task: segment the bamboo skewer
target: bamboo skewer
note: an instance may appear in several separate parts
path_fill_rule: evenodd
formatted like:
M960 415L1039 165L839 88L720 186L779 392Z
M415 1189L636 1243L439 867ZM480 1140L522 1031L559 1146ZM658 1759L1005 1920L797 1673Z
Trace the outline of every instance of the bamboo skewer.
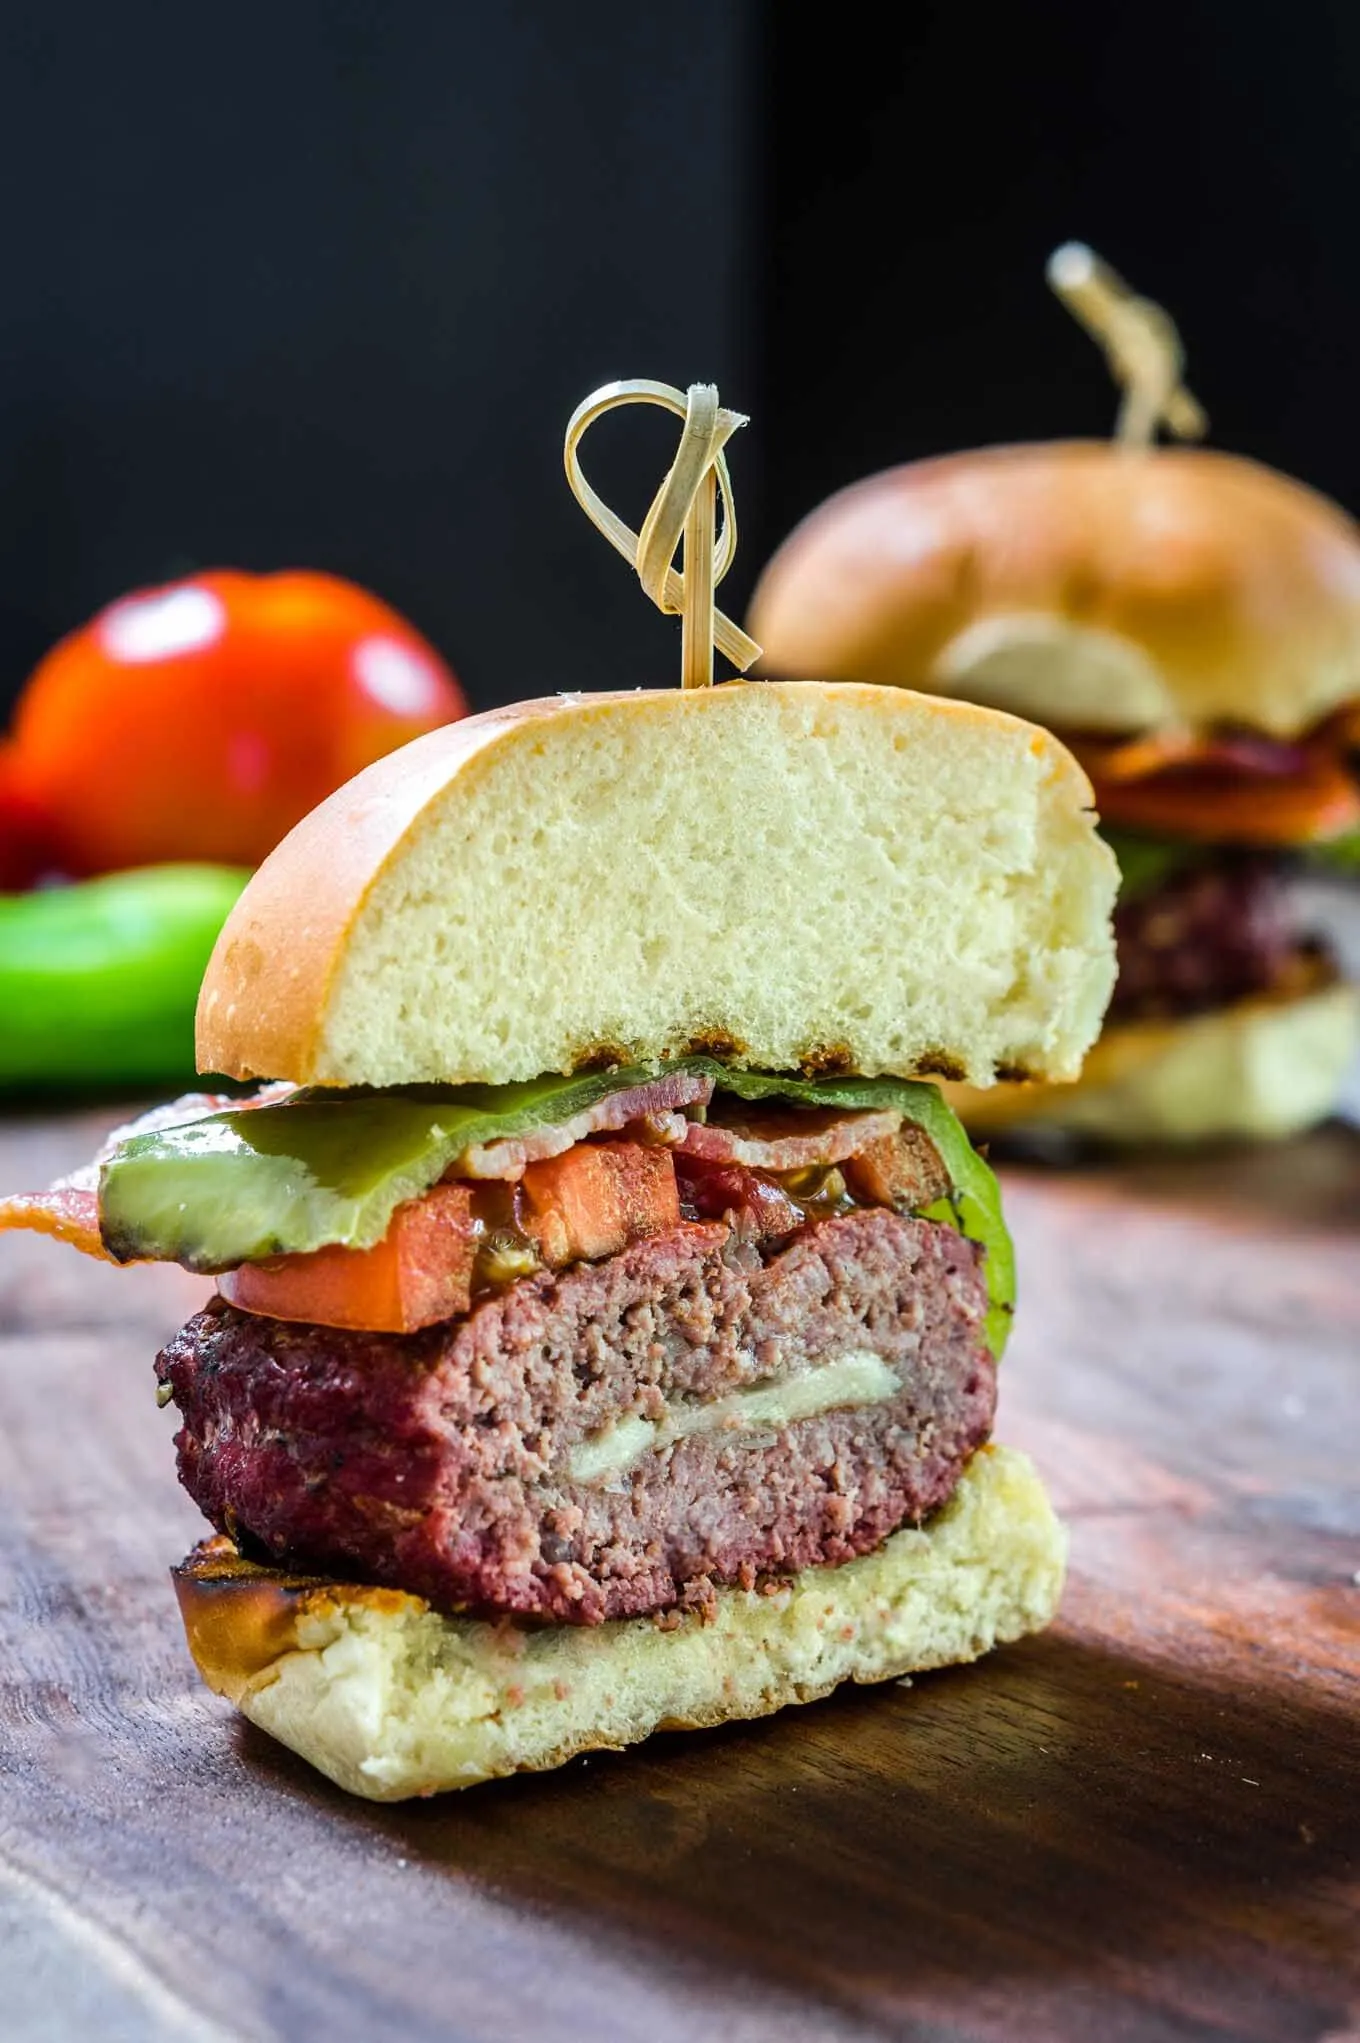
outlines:
M716 513L716 478L710 466L702 477L685 519L683 541L682 688L712 687L714 679L713 639L715 608L714 552Z
M682 616L682 687L712 686L714 645L743 673L759 656L761 648L715 606L715 590L735 556L737 532L731 484L722 448L747 419L721 407L713 385L692 385L687 394L662 383L637 380L612 383L594 392L577 407L567 427L563 452L567 478L576 498L603 536L636 568L644 590L663 612ZM679 448L637 534L615 514L585 479L578 448L588 428L616 405L656 403L685 420ZM682 573L676 573L671 562L683 542ZM717 529L718 496L722 496L722 530Z
M1123 392L1114 438L1122 446L1134 449L1150 447L1162 425L1178 439L1200 439L1209 428L1206 413L1182 381L1184 356L1179 334L1169 315L1157 303L1135 294L1125 281L1085 244L1066 243L1049 258L1047 276L1050 287L1105 352L1112 374Z

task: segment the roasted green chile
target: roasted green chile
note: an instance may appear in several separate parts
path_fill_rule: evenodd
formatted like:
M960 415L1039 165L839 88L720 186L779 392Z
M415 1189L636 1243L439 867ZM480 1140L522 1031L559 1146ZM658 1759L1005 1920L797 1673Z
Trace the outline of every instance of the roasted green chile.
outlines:
M194 1012L199 984L221 925L249 875L242 869L188 864L144 868L18 895L0 895L0 1088L156 1085L190 1076L194 1070Z
M101 1168L100 1227L110 1252L123 1261L151 1257L210 1272L282 1253L306 1253L334 1244L363 1249L383 1240L396 1206L431 1187L460 1155L475 1145L522 1135L570 1119L614 1090L655 1073L632 1070L570 1078L550 1077L502 1087L429 1088L301 1094L277 1105L224 1112L126 1139Z

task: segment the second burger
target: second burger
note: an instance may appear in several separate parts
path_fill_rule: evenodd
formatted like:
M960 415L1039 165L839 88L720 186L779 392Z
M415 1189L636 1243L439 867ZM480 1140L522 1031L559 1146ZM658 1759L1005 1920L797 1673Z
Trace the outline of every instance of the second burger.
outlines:
M1116 921L1119 974L1104 1033L1074 1086L1007 1087L955 1096L970 1126L985 1132L1035 1121L1114 1141L1280 1136L1312 1125L1330 1114L1360 1036L1355 988L1345 985L1327 946L1298 924L1287 884L1290 856L1341 841L1360 828L1360 527L1330 500L1255 462L1199 449L1076 442L987 448L900 466L847 488L811 514L775 553L754 594L750 626L765 648L763 671L916 687L1007 709L1055 729L1086 766L1122 877Z

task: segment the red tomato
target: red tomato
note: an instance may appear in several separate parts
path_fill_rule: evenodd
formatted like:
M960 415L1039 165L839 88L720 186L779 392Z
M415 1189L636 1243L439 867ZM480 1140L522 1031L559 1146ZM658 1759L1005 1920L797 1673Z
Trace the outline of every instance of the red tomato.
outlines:
M633 1241L680 1225L678 1184L670 1151L623 1141L595 1143L582 1142L555 1157L527 1165L522 1179L526 1204L525 1231L536 1239L545 1261L555 1267L580 1259L597 1259L615 1254Z
M51 821L39 803L23 785L15 746L0 743L0 893L27 889L58 863Z
M408 1333L469 1310L479 1230L472 1217L470 1188L465 1184L441 1184L421 1197L398 1207L385 1240L365 1251L332 1245L310 1253L284 1255L258 1264L245 1264L218 1277L219 1292L238 1308L266 1316L344 1328Z
M431 646L395 611L354 585L321 573L293 571L261 576L223 569L120 599L54 648L32 675L18 705L14 729L18 777L25 795L54 820L63 866L78 875L176 859L254 865L322 798L376 758L468 710L459 685Z

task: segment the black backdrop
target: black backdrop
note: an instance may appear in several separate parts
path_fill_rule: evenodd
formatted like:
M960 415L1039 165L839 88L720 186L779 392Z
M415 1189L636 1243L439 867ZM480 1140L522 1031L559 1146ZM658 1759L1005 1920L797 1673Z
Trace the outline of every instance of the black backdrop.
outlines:
M758 10L693 0L682 11L601 1L281 0L175 6L139 0L9 0L0 15L0 188L9 200L0 312L0 686L12 687L50 638L126 588L206 565L318 565L360 579L408 613L454 661L479 704L548 689L669 677L674 624L659 618L573 505L561 475L561 433L574 403L616 375L716 381L732 397L753 383L748 251ZM648 462L666 467L665 435L606 422L590 445L600 481L640 513Z
M575 399L614 374L713 379L754 421L732 449L744 543L726 598L739 611L762 554L819 495L873 466L970 442L1107 430L1114 408L1099 356L1045 291L1041 264L1056 241L1083 236L1177 314L1217 443L1255 453L1357 502L1352 395L1360 353L1360 13L1351 0L1146 0L1137 10L1066 0L1036 7L924 4L890 10L696 0L685 10L507 0L488 8L421 0L300 0L219 8L12 0L0 19L0 187L7 197L0 316L0 699L53 638L122 590L207 564L319 564L364 581L404 609L451 657L480 705L539 688L669 680L678 656L675 626L658 618L570 502L560 472L560 430ZM593 463L603 488L636 514L666 458L666 432L630 417L601 427Z
M1352 0L1139 0L1137 7L1074 0L995 6L920 2L882 13L874 36L854 29L855 8L828 34L797 7L777 13L770 75L770 331L765 490L778 534L831 488L886 463L977 443L1109 432L1116 407L1101 355L1046 289L1042 265L1060 241L1084 238L1175 316L1187 348L1187 381L1208 409L1214 443L1282 466L1360 510L1360 7Z

